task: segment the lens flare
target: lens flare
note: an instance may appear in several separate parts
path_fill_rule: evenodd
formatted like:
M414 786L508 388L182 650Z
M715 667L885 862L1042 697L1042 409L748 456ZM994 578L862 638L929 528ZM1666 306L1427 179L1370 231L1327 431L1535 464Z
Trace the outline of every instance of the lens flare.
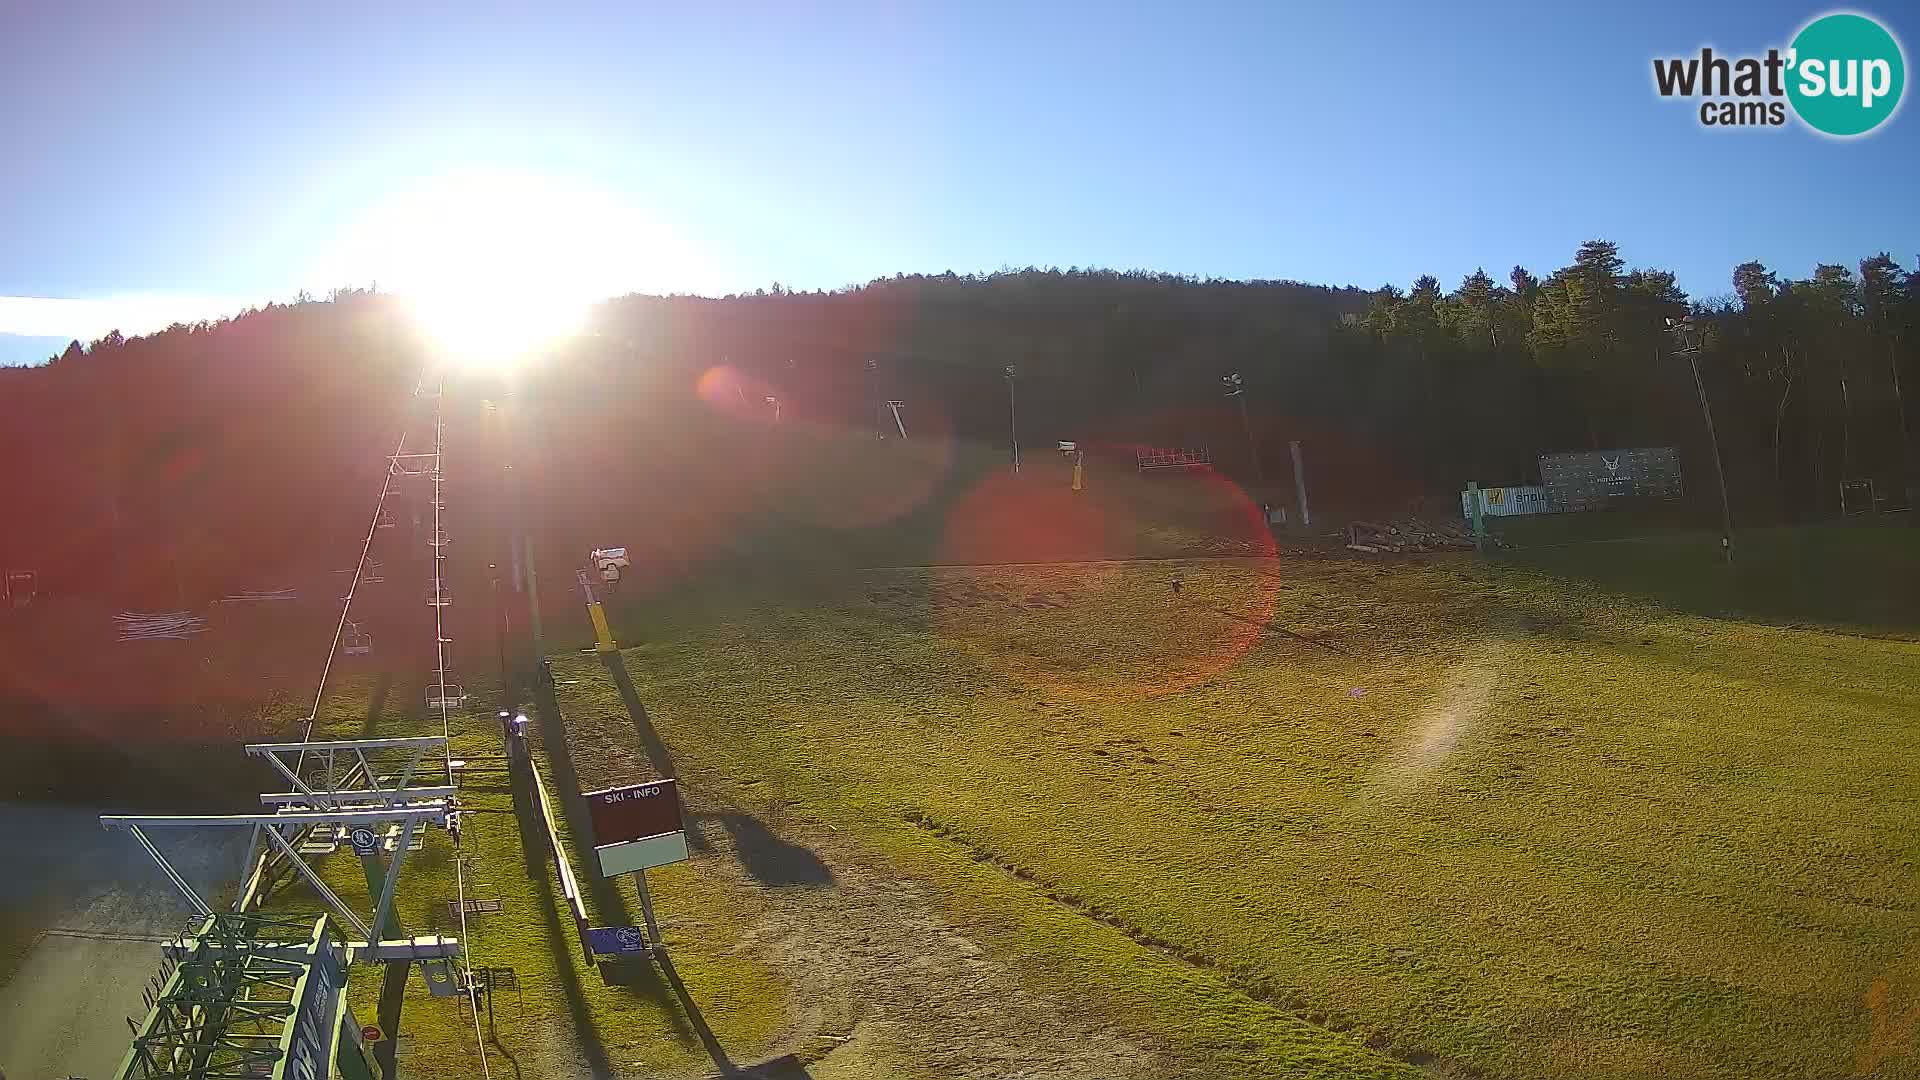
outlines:
M1095 471L1086 491L1070 491L1070 466L1042 467L1035 461L1017 477L1008 472L988 477L954 507L931 591L932 624L942 642L975 658L983 667L1052 698L1093 703L1154 698L1191 689L1228 669L1257 643L1272 621L1281 581L1274 545L1260 510L1238 487L1218 476L1179 477L1177 491L1144 491L1136 486L1155 482ZM1191 536L1224 535L1232 553L1254 559L1169 561L1152 558L1183 542L1183 531L1135 513L1151 495L1178 504L1195 526Z

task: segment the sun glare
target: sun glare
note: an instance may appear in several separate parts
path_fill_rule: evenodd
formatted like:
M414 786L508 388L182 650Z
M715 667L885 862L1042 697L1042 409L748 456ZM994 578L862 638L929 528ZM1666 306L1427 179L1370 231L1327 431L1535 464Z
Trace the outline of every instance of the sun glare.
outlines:
M651 226L616 199L535 176L489 173L447 175L391 197L365 218L342 261L408 300L419 326L452 366L483 370L505 370L580 330L593 303L638 288L635 265L658 251Z

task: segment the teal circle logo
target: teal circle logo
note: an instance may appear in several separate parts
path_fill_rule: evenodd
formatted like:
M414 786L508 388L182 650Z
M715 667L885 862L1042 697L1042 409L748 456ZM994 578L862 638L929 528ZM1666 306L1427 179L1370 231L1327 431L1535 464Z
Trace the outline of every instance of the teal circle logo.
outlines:
M1868 133L1893 116L1904 91L1904 56L1898 41L1881 24L1868 17L1851 13L1834 13L1813 20L1793 39L1787 90L1792 107L1804 122L1819 132L1838 137L1852 137Z

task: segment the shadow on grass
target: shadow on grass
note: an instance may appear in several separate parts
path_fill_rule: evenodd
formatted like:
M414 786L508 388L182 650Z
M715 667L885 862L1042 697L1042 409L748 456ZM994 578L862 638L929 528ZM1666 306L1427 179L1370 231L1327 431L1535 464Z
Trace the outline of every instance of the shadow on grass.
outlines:
M500 1041L496 1034L490 1033L487 1042L502 1057L507 1061L513 1072L514 1080L521 1080L523 1073L517 1057L510 1052Z
M760 820L746 813L730 812L718 815L718 819L733 841L737 859L750 876L763 885L820 887L833 883L834 877L831 869L807 847L787 841L771 832Z
M1685 532L1513 549L1497 556L1501 562L1552 577L1587 583L1621 596L1704 617L1835 628L1881 636L1911 636L1920 630L1920 529L1898 525L1836 523L1736 531L1732 567L1722 559L1716 532Z
M615 1073L586 1001L581 983L573 963L573 953L568 944L570 936L560 921L555 895L547 875L543 874L537 883L537 893L547 933L546 937L554 968L558 973L567 1009L593 1077L597 1080L612 1080Z
M392 688L394 680L393 672L382 671L369 697L367 712L361 730L362 737L374 737L379 729L386 702Z
M811 1075L794 1055L787 1055L756 1065L743 1067L735 1064L710 1028L677 972L669 956L663 952L654 957L660 974L671 988L675 1000L721 1076L747 1078L758 1080L810 1080Z
M651 766L663 778L673 778L677 776L675 764L671 753L652 726L649 713L639 699L623 656L616 652L602 652L599 656L616 685Z
M384 1080L393 1080L398 1075L395 1061L396 1041L399 1034L406 984L412 965L405 961L388 961L385 966L383 981L376 1014L379 1027L386 1037L373 1044L373 1053Z
M542 739L553 774L553 782L568 829L569 841L576 868L585 867L588 873L577 876L591 894L600 917L630 926L634 921L624 896L613 883L597 872L593 849L594 843L590 813L584 799L576 765L572 758L563 715L553 694L550 676L538 680L534 711L538 719Z
M615 683L650 765L660 777L677 779L677 768L671 752L652 725L649 713L639 698L623 656L617 652L599 654L600 660ZM707 851L709 844L695 822L683 792L677 792L690 847L697 851Z

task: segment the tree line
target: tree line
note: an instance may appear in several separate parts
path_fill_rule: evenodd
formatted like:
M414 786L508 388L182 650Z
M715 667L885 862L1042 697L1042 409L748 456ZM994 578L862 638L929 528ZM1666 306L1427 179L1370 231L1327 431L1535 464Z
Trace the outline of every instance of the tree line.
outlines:
M1252 436L1269 477L1286 475L1286 441L1303 441L1317 491L1348 506L1455 491L1465 483L1537 483L1536 456L1560 449L1677 445L1694 496L1715 494L1689 349L1712 407L1738 512L1751 518L1807 518L1837 513L1841 481L1867 477L1895 498L1909 485L1912 429L1902 387L1914 385L1920 302L1905 271L1885 253L1792 279L1754 262L1732 268L1727 296L1690 299L1666 270L1627 268L1614 243L1592 240L1552 273L1474 271L1449 291L1432 276L1374 290L1082 269L1022 269L979 275L901 275L829 292L774 289L724 298L628 296L600 305L589 333L528 370L519 387L571 420L542 433L557 461L606 462L639 448L637 432L723 453L724 427L695 407L704 373L727 369L753 384L742 405L780 397L783 421L875 430L879 401L901 399L914 428L1004 446L1014 396L1023 440L1038 450L1069 437L1124 458L1135 445L1209 447L1228 471L1250 479L1249 441L1221 378L1241 375ZM0 370L0 449L10 507L0 563L39 570L63 590L171 597L262 584L282 571L340 560L360 530L425 353L396 297L352 289L130 339L113 333L31 368ZM646 497L694 503L708 495L692 480Z

